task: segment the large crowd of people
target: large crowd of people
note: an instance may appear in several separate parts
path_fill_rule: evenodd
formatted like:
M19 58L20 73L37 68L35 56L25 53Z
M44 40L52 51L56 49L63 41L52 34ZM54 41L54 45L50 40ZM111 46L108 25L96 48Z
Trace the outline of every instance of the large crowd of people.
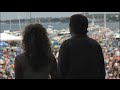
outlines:
M120 79L120 38L116 38L114 37L114 33L109 34L111 35L107 35L104 33L110 33L108 31L104 32L104 31L99 34L101 35L92 35L93 38L97 37L96 38L96 39L101 45L103 52L105 63L106 75L106 79Z
M101 33L99 36L98 34L92 35L91 33L90 37L97 40L100 44L102 47L103 52L104 56L105 63L106 73L106 79L120 79L120 43L119 45L120 39L113 38L112 35L106 37L104 33ZM0 48L0 56L1 54L0 59L0 79L13 79L15 78L14 69L14 63L15 57L21 53L22 51L22 49L16 45L17 46L12 46L8 45L10 46ZM53 54L55 55L56 60L58 60L59 49L61 44L61 43L58 42L60 41L55 41L57 42L53 44L52 47ZM64 40L62 42L67 39L65 37ZM102 34L102 38L101 40L101 36ZM105 38L105 42L104 40Z
M95 39L101 44L104 56L105 63L106 73L106 79L120 79L120 43L119 45L120 39L113 38L112 35L106 37L104 33L99 34L101 35L95 34L97 35L92 35L91 33L90 37L94 39ZM12 46L8 45L10 46L0 48L0 56L1 54L0 59L0 78L3 79L13 79L15 78L14 69L14 61L16 56L21 53L22 49L20 47L16 46ZM55 56L56 60L58 60L59 49L61 44L57 40L56 42L58 43L53 44L52 47L53 53ZM102 34L102 39L100 38L101 36ZM64 38L64 40L62 42L67 39ZM105 38L105 42L104 40Z
M101 45L104 58L105 65L106 77L104 78L109 79L120 79L120 38L116 38L115 39L114 34L111 30L105 29L101 28L103 29L92 31L90 32L89 37L96 40L100 45ZM8 44L5 46L0 46L0 79L15 79L15 71L14 73L15 65L15 57L21 53L22 53L22 49L20 44L17 43L13 45L8 42L4 42ZM60 47L65 40L71 37L70 35L63 35L61 39L57 40L52 40L54 39L50 38L51 42L52 53L53 53L57 61L58 61L58 59L59 51ZM108 34L109 33L111 34Z
M0 78L3 79L14 79L15 78L14 67L14 61L16 56L20 54L22 49L21 48L17 46L17 43L16 46L11 46L9 43L8 46L4 47L1 47L0 50L0 56L1 54L0 59Z

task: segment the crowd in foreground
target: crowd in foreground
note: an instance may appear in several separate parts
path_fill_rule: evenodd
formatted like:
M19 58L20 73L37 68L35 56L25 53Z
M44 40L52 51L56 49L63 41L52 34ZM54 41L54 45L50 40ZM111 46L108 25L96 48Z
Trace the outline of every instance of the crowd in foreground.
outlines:
M16 45L17 46L11 46L9 43L7 47L1 47L0 50L0 56L1 54L0 59L0 78L3 79L14 79L15 77L14 69L14 65L15 57L20 54L22 49Z
M96 40L101 44L104 56L105 63L106 75L106 79L120 79L120 54L119 56L120 52L119 53L120 49L120 43L119 45L120 40L119 42L120 39L116 39L111 37L113 36L108 37L108 35L106 38L104 34L101 33L101 35L103 35L102 38L102 39L101 41L99 36L100 35L95 34L97 35L91 35L90 37L94 39L97 38ZM21 53L22 51L22 49L16 45L17 46L10 46L9 44L9 46L2 48L1 48L0 52L1 50L0 65L0 79L13 79L15 78L14 67L14 63L15 57ZM53 53L55 56L56 60L58 60L59 49L61 44L59 42L55 44L52 47ZM107 38L106 41L102 41L103 39Z
M116 38L114 37L114 33L113 33L109 35L105 35L110 32L108 31L103 31L98 35L91 35L92 38L97 40L100 44L101 45L104 57L105 64L106 74L106 79L120 79L120 38Z

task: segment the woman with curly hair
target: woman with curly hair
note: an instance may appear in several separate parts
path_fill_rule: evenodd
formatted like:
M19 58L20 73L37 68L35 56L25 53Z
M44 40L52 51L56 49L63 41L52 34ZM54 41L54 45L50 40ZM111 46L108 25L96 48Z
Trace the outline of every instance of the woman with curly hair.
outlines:
M52 54L49 38L48 38L46 29L40 24L32 24L28 25L25 29L23 33L23 41L22 39L23 46L22 44L24 52L16 57L15 62L15 79L51 79L49 78L54 79L56 78L57 66L56 60L53 54Z

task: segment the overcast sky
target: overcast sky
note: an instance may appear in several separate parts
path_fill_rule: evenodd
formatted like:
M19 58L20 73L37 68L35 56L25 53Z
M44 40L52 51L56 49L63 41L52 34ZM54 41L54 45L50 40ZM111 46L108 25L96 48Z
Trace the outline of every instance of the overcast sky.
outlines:
M80 12L32 12L31 17L68 17L74 14L78 13ZM30 18L30 12L19 12L19 13L18 15L18 12L1 12L1 18L2 20L11 19L15 19L19 18L19 15L20 15L21 20L23 18ZM104 13L102 12L89 12L92 13ZM115 12L106 12L109 13L115 13ZM116 12L116 14L117 13L119 12Z

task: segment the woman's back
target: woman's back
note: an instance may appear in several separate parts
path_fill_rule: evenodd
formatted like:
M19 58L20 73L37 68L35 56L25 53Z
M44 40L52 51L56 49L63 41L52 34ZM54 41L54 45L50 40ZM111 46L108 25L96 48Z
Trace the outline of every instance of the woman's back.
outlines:
M57 71L56 67L57 69L57 64L54 58L54 62L50 62L49 65L44 66L42 67L37 71L36 71L30 66L28 60L30 59L27 59L27 56L26 58L24 54L21 54L17 56L15 60L15 68L16 66L15 73L15 78L18 79L50 79L50 74L54 74L55 77L57 75L55 75ZM53 58L52 56L51 58Z
M56 75L57 65L56 61L52 53L51 48L50 42L48 36L46 29L40 24L32 24L28 25L25 29L23 33L23 38L22 43L23 51L24 53L17 56L15 60L15 75L16 79L44 79L48 79L49 77L49 73L51 77L51 78L55 78Z

